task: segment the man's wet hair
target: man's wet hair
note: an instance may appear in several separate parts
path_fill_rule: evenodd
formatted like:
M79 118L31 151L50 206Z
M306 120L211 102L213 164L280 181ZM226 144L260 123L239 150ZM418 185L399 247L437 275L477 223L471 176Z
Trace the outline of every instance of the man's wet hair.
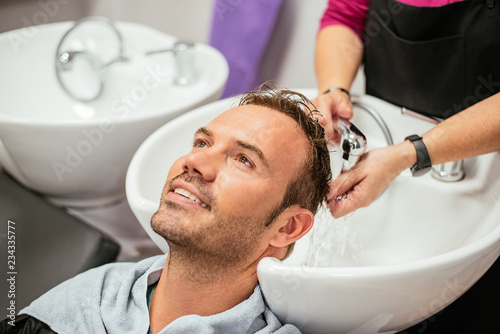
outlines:
M256 105L266 107L281 112L294 120L302 130L310 145L306 156L297 158L303 161L302 166L288 185L282 203L270 214L266 226L270 225L286 208L296 205L309 210L315 215L322 202L326 200L329 190L329 184L332 176L331 172L329 154L323 128L318 122L316 116L320 115L319 111L315 110L312 103L303 94L287 89L277 89L273 84L265 83L257 90L244 94L240 100L239 105ZM291 252L294 245L290 246L285 259Z

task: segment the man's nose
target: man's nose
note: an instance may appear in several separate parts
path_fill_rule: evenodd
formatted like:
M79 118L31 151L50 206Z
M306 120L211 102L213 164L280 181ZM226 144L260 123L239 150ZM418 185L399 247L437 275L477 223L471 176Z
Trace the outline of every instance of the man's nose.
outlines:
M217 175L218 165L220 163L216 157L216 153L211 151L209 148L205 150L196 152L192 152L185 156L183 167L183 171L187 172L190 175L194 175L201 176L205 181L209 182L214 181Z

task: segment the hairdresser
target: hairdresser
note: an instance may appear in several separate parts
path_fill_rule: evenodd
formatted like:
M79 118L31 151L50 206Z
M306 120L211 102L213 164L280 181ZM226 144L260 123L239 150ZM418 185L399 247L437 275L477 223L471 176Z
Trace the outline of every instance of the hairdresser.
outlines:
M399 0L329 0L317 37L315 56L315 67L319 96L313 101L324 117L327 139L333 136L332 119L339 117L350 119L353 114L349 90L359 67L363 62L366 78L366 93L422 114L445 120L427 132L415 135L401 143L368 152L359 163L332 182L329 197L329 207L335 217L340 217L369 204L406 168L410 168L414 176L422 175L429 171L431 165L460 160L487 153L500 150L500 44L500 1L490 0ZM344 194L343 200L333 200Z

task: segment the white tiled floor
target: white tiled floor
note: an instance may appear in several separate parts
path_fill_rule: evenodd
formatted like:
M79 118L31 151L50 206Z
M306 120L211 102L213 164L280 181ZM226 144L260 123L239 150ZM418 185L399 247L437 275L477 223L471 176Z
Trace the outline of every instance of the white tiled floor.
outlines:
M120 244L121 248L117 261L135 260L163 253L149 237L134 215L125 199L124 201L112 206L82 210L76 209L68 209L68 213L86 222L113 238Z

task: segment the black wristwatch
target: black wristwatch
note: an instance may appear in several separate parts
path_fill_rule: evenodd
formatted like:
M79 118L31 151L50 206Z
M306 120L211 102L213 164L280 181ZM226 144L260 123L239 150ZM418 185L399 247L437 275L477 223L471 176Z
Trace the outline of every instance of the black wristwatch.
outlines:
M405 138L405 140L410 140L415 147L417 156L417 161L415 165L410 169L413 176L421 176L425 174L430 170L432 166L428 151L421 137L417 135L412 135Z

